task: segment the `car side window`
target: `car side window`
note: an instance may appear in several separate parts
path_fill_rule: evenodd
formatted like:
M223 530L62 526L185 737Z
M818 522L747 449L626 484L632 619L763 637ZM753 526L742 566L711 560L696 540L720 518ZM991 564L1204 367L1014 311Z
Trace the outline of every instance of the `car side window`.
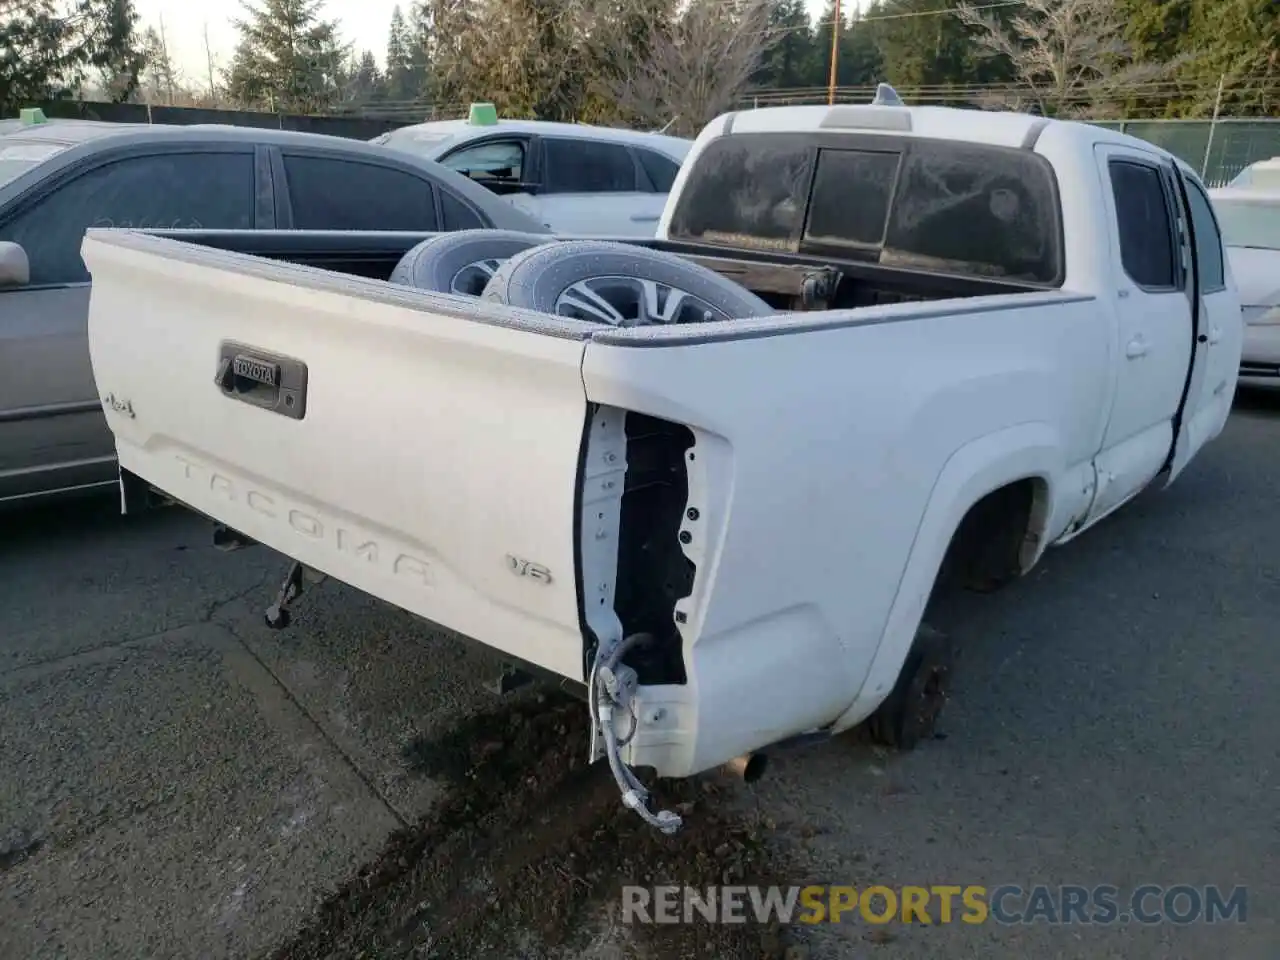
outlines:
M680 170L680 164L665 156L654 151L641 148L635 148L635 152L646 175L650 181L655 191L659 193L669 193Z
M432 232L438 229L433 184L428 179L384 165L357 160L286 153L283 158L295 228L306 230L347 230Z
M464 147L439 161L444 165L482 183L487 180L522 182L525 163L525 147L522 141L490 141L469 147Z
M447 231L453 231L482 228L489 226L481 217L468 206L445 189L441 189L440 194L443 223L442 230Z
M1122 265L1128 276L1142 288L1150 290L1171 290L1177 288L1177 276L1173 221L1162 175L1156 167L1142 163L1111 159L1108 165L1116 211Z
M1183 178L1186 185L1195 240L1198 285L1201 293L1205 294L1225 290L1224 254L1221 235L1210 200L1202 187L1189 178Z
M104 164L68 180L0 226L0 239L21 244L29 257L32 284L57 284L87 282L90 278L79 253L85 230L94 227L149 229L253 229L255 203L253 154L249 152L211 152L207 153L172 153L133 157Z
M625 146L607 141L564 138L544 138L545 169L543 179L545 193L590 193L633 192L638 189L635 162L630 151Z

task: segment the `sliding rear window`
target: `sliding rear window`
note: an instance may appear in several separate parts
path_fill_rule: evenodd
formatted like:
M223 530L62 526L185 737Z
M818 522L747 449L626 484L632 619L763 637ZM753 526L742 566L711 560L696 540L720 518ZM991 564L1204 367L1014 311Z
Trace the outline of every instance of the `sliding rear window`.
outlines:
M717 139L700 155L671 222L671 237L736 248L819 254L917 270L1057 285L1062 281L1061 227L1056 182L1050 163L1030 151L960 142L876 136L812 135L744 134Z

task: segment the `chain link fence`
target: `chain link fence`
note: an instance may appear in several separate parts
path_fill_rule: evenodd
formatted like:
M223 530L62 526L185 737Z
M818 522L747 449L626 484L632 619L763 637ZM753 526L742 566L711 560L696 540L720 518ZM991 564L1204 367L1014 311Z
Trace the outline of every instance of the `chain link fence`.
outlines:
M1108 127L1157 145L1178 157L1198 171L1208 187L1224 186L1252 162L1280 156L1280 119L1231 119L1215 120L1151 120L1095 121L1096 125Z

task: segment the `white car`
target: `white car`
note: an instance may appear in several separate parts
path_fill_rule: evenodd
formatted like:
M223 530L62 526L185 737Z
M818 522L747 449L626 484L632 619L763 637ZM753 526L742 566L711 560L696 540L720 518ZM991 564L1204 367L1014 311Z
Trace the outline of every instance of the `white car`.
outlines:
M1280 189L1280 157L1273 157L1269 159L1257 161L1244 168L1227 186L1234 188L1249 188Z
M90 231L82 253L93 274L89 337L95 376L118 449L125 512L145 507L152 487L220 522L223 546L259 542L295 559L266 623L281 629L307 570L320 572L483 643L583 694L593 722L588 758L607 757L627 805L664 831L680 827L677 814L651 811L633 766L680 778L735 760L749 779L769 751L841 732L865 720L880 741L903 749L930 737L951 669L949 640L923 623L939 581L988 591L1031 569L1051 546L1069 541L1154 484L1170 483L1225 426L1240 366L1241 313L1208 197L1195 171L1155 145L1099 127L1011 113L849 104L736 111L707 125L681 169L654 238L623 243L478 230L402 240L400 264L360 235ZM476 299L454 295L456 275L483 261L502 261Z
M499 118L484 105L474 105L469 119L429 122L401 128L375 138L373 142L438 162L465 174L508 199L557 234L577 236L652 237L674 180L692 144L691 140L638 131L574 124Z
M1280 387L1280 180L1279 176L1275 187L1225 187L1211 191L1211 198L1221 230L1231 272L1238 290L1245 324L1240 379L1242 385L1254 387Z

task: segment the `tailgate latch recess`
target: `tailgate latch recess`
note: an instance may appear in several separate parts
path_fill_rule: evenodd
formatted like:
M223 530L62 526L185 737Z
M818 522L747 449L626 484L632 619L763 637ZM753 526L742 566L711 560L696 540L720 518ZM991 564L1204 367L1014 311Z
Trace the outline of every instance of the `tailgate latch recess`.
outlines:
M306 364L297 359L267 352L246 344L223 340L220 346L214 382L224 396L291 419L302 420L305 415L308 372Z

